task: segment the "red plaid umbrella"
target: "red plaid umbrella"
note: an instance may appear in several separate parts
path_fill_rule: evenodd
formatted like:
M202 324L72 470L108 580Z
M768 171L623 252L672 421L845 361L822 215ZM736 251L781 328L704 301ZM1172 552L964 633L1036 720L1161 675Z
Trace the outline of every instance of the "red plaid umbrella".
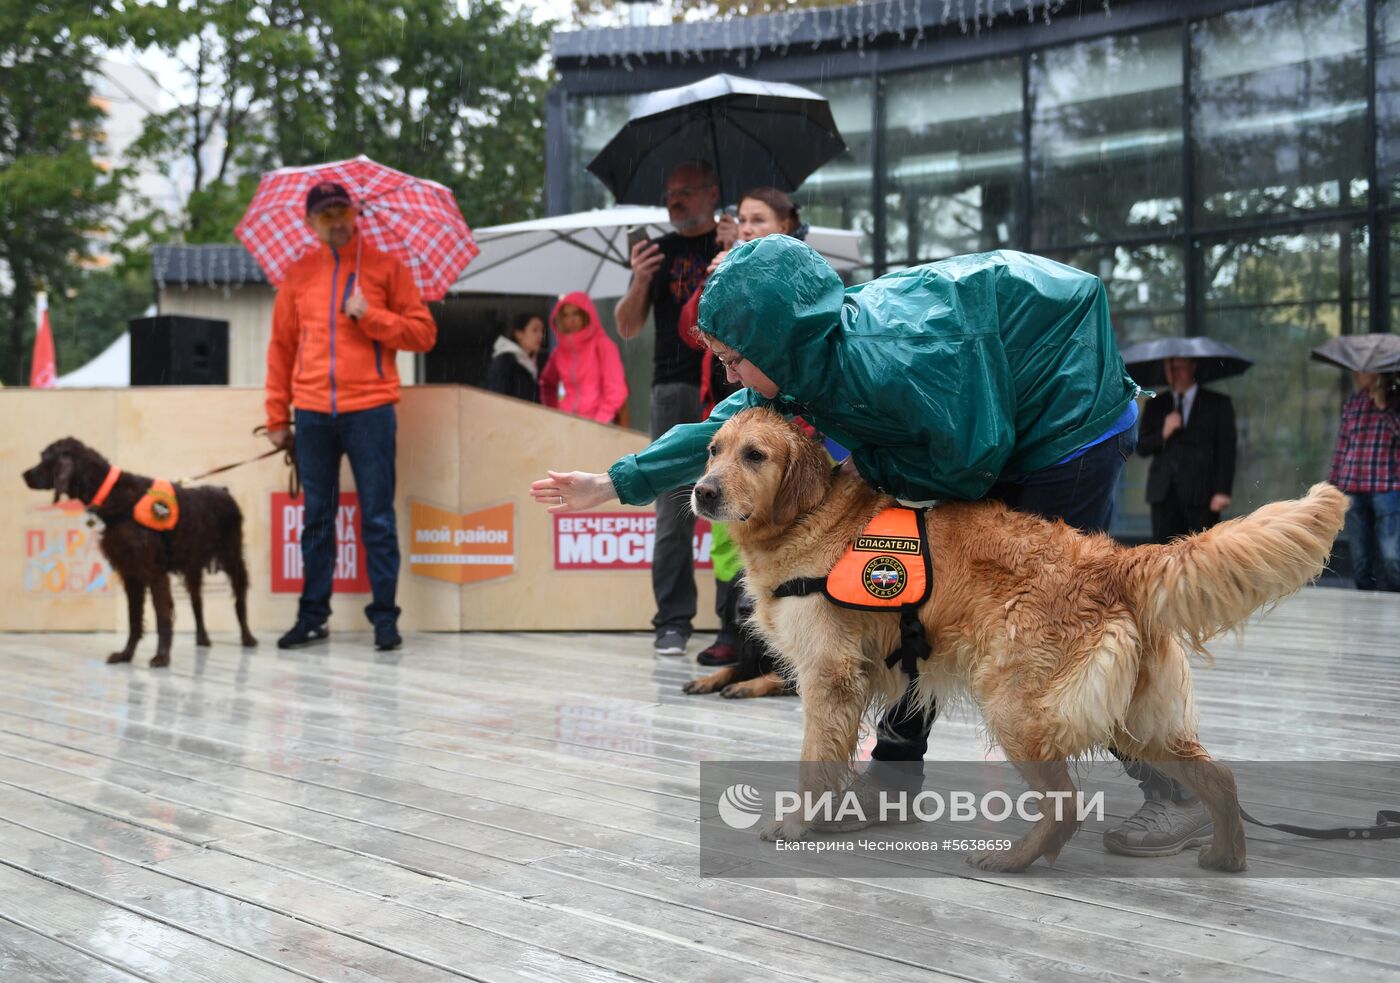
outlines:
M479 250L451 191L437 182L416 178L361 156L351 160L311 166L283 168L264 174L252 201L234 233L254 257L274 286L280 285L290 265L320 244L305 223L306 196L314 185L327 180L340 184L349 192L360 210L357 231L381 251L398 256L412 273L424 300L440 300Z

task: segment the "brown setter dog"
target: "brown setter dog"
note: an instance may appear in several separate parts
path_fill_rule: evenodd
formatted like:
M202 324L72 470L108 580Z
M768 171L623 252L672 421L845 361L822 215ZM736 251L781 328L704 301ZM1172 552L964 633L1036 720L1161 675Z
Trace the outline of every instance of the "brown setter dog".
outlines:
M241 510L227 490L220 487L175 488L179 523L169 532L157 532L134 521L133 509L154 483L150 478L122 471L99 506L91 506L112 469L107 459L71 436L51 443L42 453L40 462L22 475L29 488L53 491L55 503L63 495L83 502L104 524L99 548L123 581L128 601L129 633L125 648L109 656L108 663L130 662L142 636L145 590L150 589L156 614L158 643L151 667L168 666L173 630L173 605L169 573L182 575L190 597L196 623L196 645L211 645L204 623L201 589L204 572L225 571L231 582L244 647L258 644L248 627L246 601L248 578L243 549Z

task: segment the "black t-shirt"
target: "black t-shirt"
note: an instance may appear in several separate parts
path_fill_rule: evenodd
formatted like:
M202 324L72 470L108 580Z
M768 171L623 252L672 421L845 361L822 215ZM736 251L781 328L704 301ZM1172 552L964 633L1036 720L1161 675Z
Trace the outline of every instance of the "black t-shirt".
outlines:
M700 382L702 354L684 343L677 332L681 309L703 282L709 263L719 251L715 235L712 231L703 236L685 237L673 232L655 241L663 256L663 262L652 280L650 296L656 333L653 384L680 382L698 386Z

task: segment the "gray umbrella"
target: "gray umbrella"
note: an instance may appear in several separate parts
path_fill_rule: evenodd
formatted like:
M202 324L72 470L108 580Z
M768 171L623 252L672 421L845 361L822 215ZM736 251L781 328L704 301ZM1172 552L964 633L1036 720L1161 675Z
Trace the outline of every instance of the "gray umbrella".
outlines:
M586 167L611 190L620 204L656 205L661 203L667 177L678 164L699 160L714 166L723 204L734 204L745 191L758 186L771 186L793 192L808 175L846 149L825 97L799 86L718 74L690 85L654 92L639 99L628 122Z
M1357 335L1345 335L1330 339L1311 351L1311 358L1347 369L1364 372L1381 373L1400 371L1400 335L1377 333Z
M1250 358L1231 346L1204 336L1161 338L1138 343L1123 350L1122 357L1132 377L1139 385L1147 387L1160 386L1166 383L1162 362L1169 358L1190 358L1196 360L1196 380L1203 383L1242 374L1253 364Z

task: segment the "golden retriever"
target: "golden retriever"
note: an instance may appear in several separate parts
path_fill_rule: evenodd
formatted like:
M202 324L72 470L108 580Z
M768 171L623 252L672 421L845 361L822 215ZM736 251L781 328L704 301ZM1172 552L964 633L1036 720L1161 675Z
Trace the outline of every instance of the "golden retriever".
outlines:
M1348 501L1336 487L1317 483L1302 500L1279 502L1165 546L1122 547L1106 535L1091 535L989 502L939 505L925 514L933 561L933 590L919 613L934 654L922 664L916 691L925 703L970 692L990 732L1031 787L1042 794L1074 791L1066 759L1103 749L1152 763L1193 790L1208 807L1216 827L1213 842L1199 857L1203 868L1243 870L1247 857L1233 774L1207 754L1198 739L1188 654L1216 634L1236 626L1261 606L1294 592L1321 572L1342 524ZM897 615L840 608L820 595L774 598L773 589L791 579L824 577L876 513L895 502L852 474L832 473L820 449L771 410L748 410L728 420L711 441L708 468L691 495L697 514L726 523L744 558L758 626L795 676L806 720L799 780L802 793L839 792L850 779L860 720L867 707L892 704L907 688L905 672L884 659L900 643ZM1042 855L1052 862L1079 825L1071 818L1055 819L1046 814L1010 849L968 859L985 870L1022 871ZM761 829L765 838L802 839L812 826L792 814Z

